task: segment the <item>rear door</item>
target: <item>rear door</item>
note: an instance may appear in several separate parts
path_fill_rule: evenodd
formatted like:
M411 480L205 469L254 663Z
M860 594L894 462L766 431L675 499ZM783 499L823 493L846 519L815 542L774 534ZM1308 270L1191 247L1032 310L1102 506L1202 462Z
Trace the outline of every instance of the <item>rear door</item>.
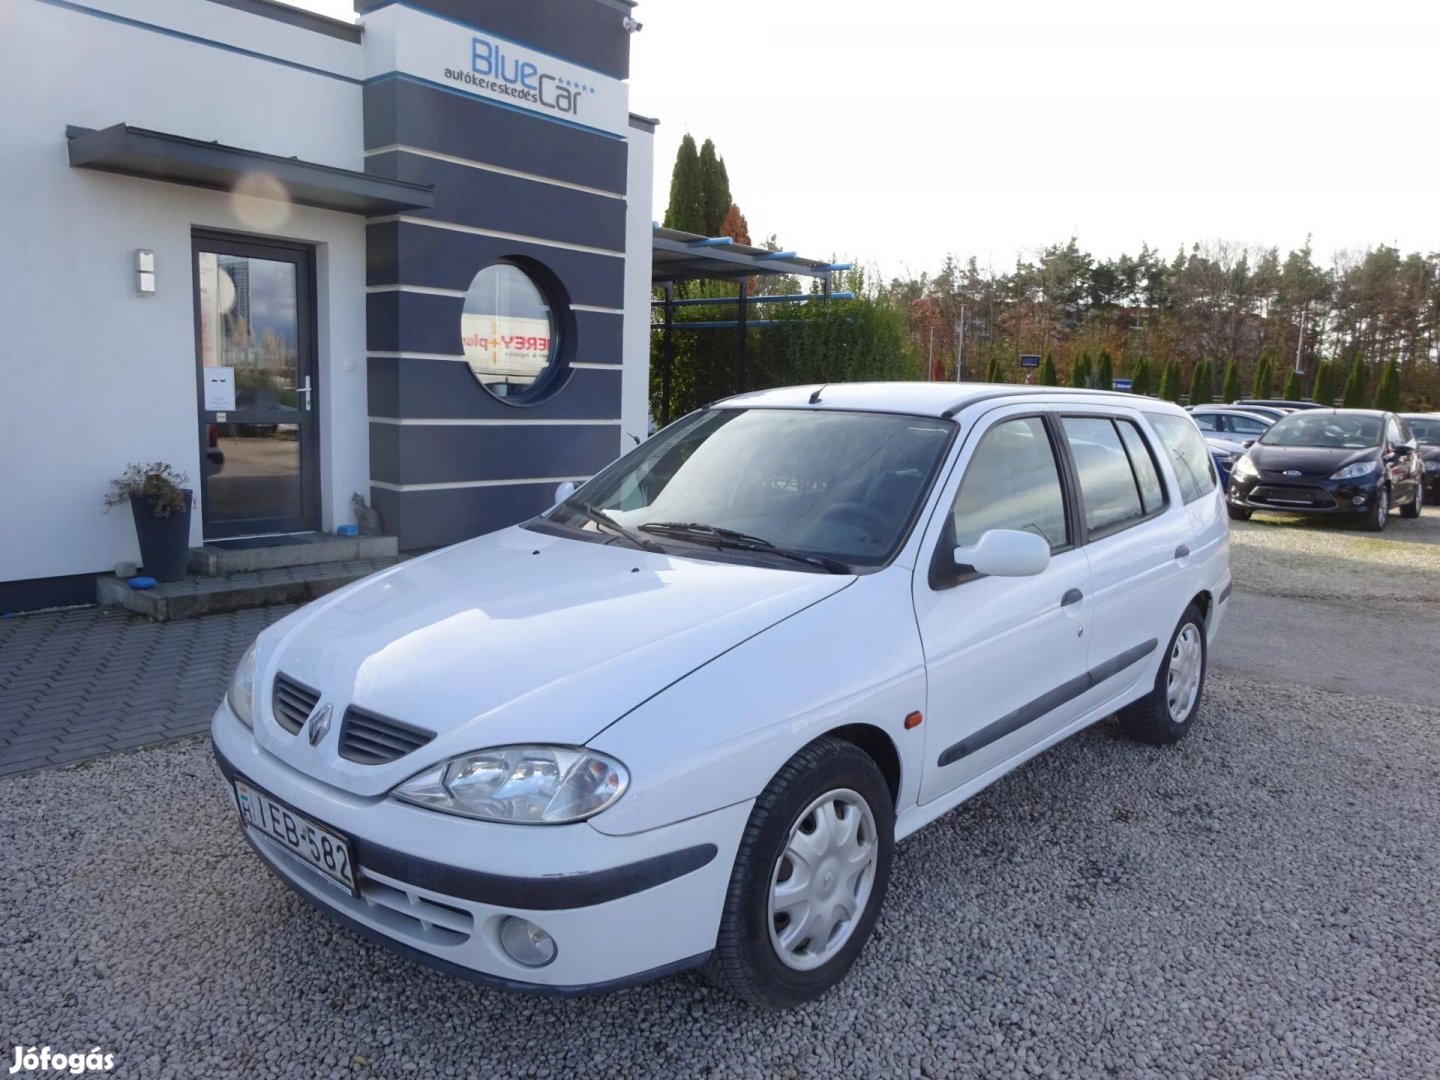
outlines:
M1092 582L1093 626L1089 658L1091 686L1084 705L1095 707L1151 676L1157 654L1167 643L1184 602L1175 600L1190 559L1191 522L1181 499L1172 497L1162 477L1160 453L1138 415L1128 410L1068 410L1059 417L1066 451L1075 481ZM1183 420L1204 456L1204 468L1212 468L1204 443L1189 418Z
M1076 544L1074 517L1053 423L1033 406L1012 406L987 414L972 428L941 494L941 512L929 523L913 583L915 608L927 665L928 685L922 803L982 776L1074 719L1087 679L1090 574L1085 554ZM1048 569L1033 577L990 577L954 572L953 547L972 544L988 529L1021 529L1048 539L1052 554Z

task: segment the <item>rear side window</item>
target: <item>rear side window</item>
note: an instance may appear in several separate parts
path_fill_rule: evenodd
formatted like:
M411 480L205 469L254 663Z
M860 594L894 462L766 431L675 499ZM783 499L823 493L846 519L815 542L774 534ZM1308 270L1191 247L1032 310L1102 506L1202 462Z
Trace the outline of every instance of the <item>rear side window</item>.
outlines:
M1229 416L1228 421L1228 428L1231 432L1242 435L1258 437L1267 430L1267 425L1257 420L1242 416Z
M1217 419L1214 415L1208 414L1194 414L1195 423L1203 430L1210 431L1217 431Z
M1204 440L1194 425L1188 418L1167 414L1147 414L1149 421L1174 469L1183 501L1188 504L1206 495L1215 488L1217 481L1213 463Z
M1133 422L1117 418L1115 423L1127 451L1141 495L1144 510L1147 515L1161 509L1165 503L1164 490L1153 453L1148 442Z
M1144 517L1146 513L1141 497L1141 490L1128 453L1112 420L1104 417L1085 417L1065 416L1062 422L1078 475L1088 531L1092 533L1113 530Z

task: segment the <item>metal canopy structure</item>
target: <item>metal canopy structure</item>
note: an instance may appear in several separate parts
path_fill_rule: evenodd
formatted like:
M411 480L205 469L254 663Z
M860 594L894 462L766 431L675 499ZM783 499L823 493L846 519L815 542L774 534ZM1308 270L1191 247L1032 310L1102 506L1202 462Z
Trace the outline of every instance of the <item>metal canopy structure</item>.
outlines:
M749 310L752 303L794 303L816 298L809 294L749 296L750 279L765 276L800 276L818 279L821 283L820 299L827 305L832 298L853 299L853 293L833 294L831 286L832 273L853 268L851 264L802 258L792 251L778 251L738 244L728 237L710 237L657 226L653 227L652 282L664 290L664 298L652 302L662 312L662 321L651 326L663 333L662 362L661 427L669 423L673 350L674 309L678 306L737 304L736 320L710 320L681 323L683 329L734 329L739 333L734 376L736 392L744 389L746 365L746 335L752 326L771 325L768 320L750 321ZM720 280L738 283L738 296L675 300L674 284L693 280Z
M434 187L364 173L120 124L99 130L75 126L67 127L68 151L71 166L230 192L245 175L260 172L276 178L291 201L302 205L372 216L435 207Z
M653 255L652 278L656 285L688 280L738 280L760 275L806 276L827 279L832 271L850 268L849 264L836 264L798 257L794 251L775 252L764 248L737 244L729 237L710 237L657 226L653 230Z

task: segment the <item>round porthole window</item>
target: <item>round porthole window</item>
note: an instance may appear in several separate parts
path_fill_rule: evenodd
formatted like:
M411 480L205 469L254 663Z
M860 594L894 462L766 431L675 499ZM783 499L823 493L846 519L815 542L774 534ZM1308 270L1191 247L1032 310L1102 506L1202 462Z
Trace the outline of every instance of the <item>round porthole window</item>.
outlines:
M497 397L514 402L540 394L557 356L556 317L551 304L535 279L514 263L496 263L478 271L466 292L461 328L465 359L483 388Z

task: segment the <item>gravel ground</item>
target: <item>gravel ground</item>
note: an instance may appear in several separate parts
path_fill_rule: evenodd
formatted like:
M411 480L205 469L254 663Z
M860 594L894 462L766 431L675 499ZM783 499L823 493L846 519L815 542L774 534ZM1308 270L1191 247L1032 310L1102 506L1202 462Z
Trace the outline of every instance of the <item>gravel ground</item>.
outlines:
M1393 512L1383 533L1366 533L1350 523L1263 513L1246 522L1232 522L1232 568L1239 586L1249 591L1297 599L1378 602L1393 610L1433 616L1435 605L1440 602L1440 508L1426 508L1419 519L1407 520Z
M1394 519L1381 537L1265 516L1234 528L1236 646L1219 650L1199 724L1185 743L1161 750L1128 743L1109 721L1050 751L902 845L878 932L845 983L821 1001L786 1014L751 1012L692 974L620 994L569 1001L508 996L447 979L364 943L295 899L244 846L204 743L199 740L1 780L0 848L8 862L0 898L0 1041L73 1052L98 1046L117 1055L117 1077L795 1076L1392 1077L1440 1077L1440 707L1417 678L1400 687L1382 671L1365 685L1388 696L1296 686L1286 676L1306 663L1241 668L1253 636L1342 643L1358 629L1356 598L1432 636L1440 629L1440 512L1415 522Z
M1440 1057L1440 898L1439 709L1287 687L1216 672L1193 737L1164 751L1127 743L1108 722L1049 752L902 846L878 932L846 983L822 1001L788 1014L751 1013L692 974L610 997L562 1001L507 996L449 980L370 947L295 900L242 843L204 744L193 742L0 781L7 808L0 831L9 866L0 886L0 1009L7 1049L18 1043L117 1053L116 1076L892 1076L1253 1076L1433 1076ZM167 821L163 804L191 808Z

